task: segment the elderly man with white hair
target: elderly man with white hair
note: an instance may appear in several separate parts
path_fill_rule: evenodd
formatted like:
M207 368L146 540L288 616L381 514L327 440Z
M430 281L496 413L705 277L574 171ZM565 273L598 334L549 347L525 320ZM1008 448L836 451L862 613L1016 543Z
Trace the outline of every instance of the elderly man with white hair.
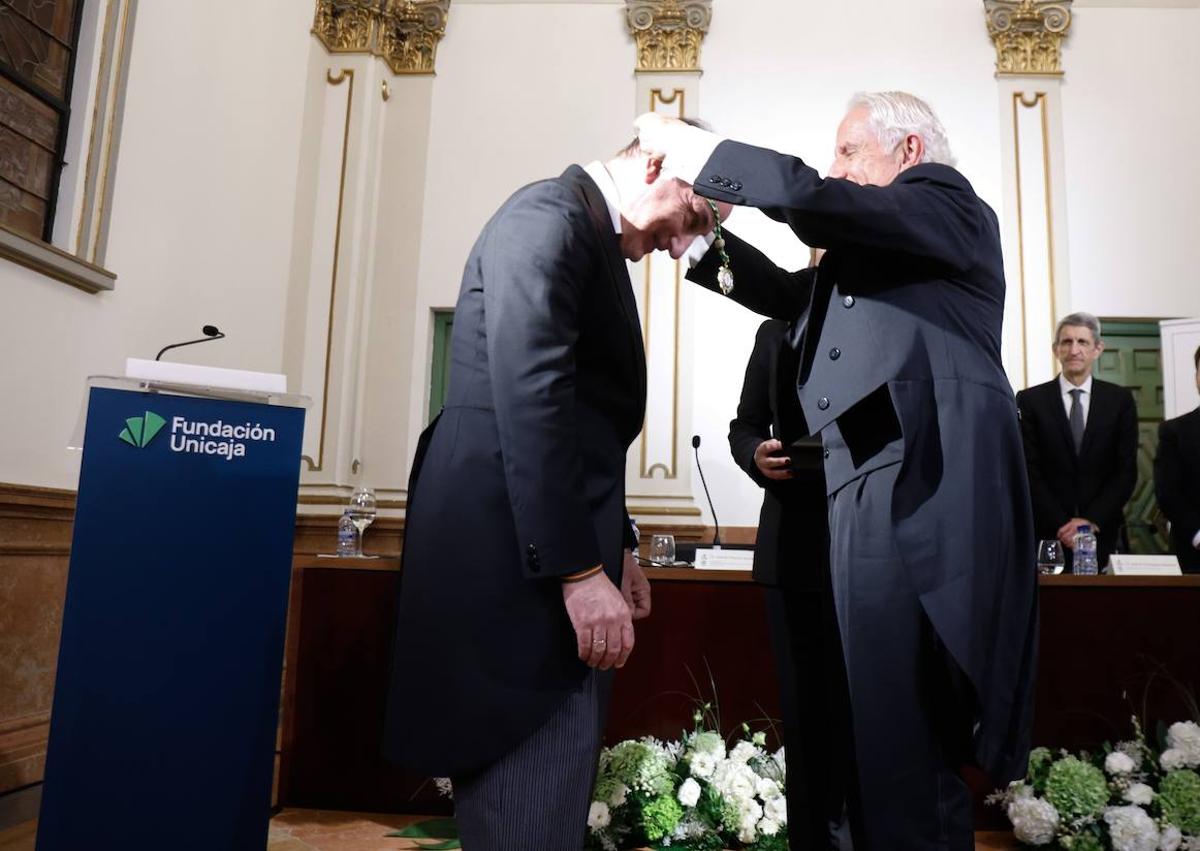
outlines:
M819 266L790 273L721 228L688 276L759 313L793 322L788 338L799 367L778 377L777 393L796 393L809 431L823 439L829 512L831 584L852 708L846 752L853 774L829 836L808 845L876 851L973 848L972 800L959 769L978 765L996 785L1024 776L1029 745L1037 628L1032 519L1016 407L999 355L1005 288L997 217L954 166L945 131L930 106L910 94L856 94L837 132L835 159L825 179L799 158L732 141L660 116L646 115L638 121L642 147L665 158L664 166L711 200L754 207L789 226L806 245L826 249Z

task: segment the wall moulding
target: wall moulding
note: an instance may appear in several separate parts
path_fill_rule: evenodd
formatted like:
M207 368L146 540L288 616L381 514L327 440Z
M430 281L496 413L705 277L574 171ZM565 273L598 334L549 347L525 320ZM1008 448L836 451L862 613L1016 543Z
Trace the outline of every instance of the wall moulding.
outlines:
M1072 0L984 0L988 30L997 51L996 69L998 75L1059 75L1063 73L1061 61L1061 47L1070 29Z
M434 74L437 48L444 34L451 0L318 0L312 33L332 53L360 53L373 55L382 59L394 74Z

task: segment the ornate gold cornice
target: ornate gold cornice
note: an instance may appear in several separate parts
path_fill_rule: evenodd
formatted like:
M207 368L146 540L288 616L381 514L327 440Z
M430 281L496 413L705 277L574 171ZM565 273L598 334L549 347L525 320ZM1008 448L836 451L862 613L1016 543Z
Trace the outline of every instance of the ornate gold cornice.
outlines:
M700 44L708 30L712 13L712 0L626 0L627 24L637 46L637 71L700 71Z
M1073 0L984 0L988 29L997 51L997 74L1002 75L1062 75L1061 47L1071 25L1071 7Z
M432 74L434 70L437 46L444 35L450 0L317 0L316 15L312 32L331 53L368 53L382 58L394 74Z

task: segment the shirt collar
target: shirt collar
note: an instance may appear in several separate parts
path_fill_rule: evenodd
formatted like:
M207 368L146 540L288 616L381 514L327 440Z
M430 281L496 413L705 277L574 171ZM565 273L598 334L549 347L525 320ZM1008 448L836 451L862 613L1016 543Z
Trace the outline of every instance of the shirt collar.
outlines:
M619 206L620 197L618 189L611 175L601 161L594 161L583 167L585 172L593 179L603 196L612 220L614 231L617 235L622 233L621 216Z
M1085 395L1090 395L1092 390L1093 376L1089 374L1085 382L1077 387L1069 381L1060 373L1058 378L1060 389L1060 393L1064 396L1069 396L1071 390L1075 389L1079 389L1083 390Z

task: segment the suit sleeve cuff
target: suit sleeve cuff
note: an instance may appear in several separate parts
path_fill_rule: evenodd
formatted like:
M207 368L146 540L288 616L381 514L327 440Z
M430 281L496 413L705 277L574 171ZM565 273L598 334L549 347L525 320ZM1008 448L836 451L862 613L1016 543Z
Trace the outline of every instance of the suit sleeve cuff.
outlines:
M667 173L688 183L694 184L715 149L725 138L697 127L686 126L680 130L675 144L663 163Z

